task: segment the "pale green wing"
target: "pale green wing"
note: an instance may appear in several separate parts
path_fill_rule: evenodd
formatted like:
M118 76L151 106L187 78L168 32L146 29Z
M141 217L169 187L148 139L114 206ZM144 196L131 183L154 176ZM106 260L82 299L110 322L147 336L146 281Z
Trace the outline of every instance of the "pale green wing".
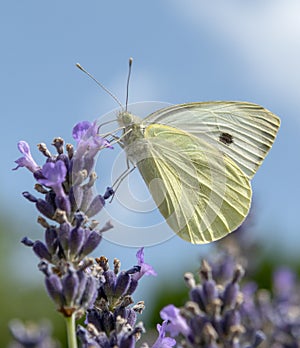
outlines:
M181 129L216 146L236 162L246 175L251 178L255 173L270 149L273 143L280 125L280 119L275 115L266 109L258 105L245 102L221 102L207 102L176 105L156 111L142 121L145 126L155 123L162 124Z
M148 187L157 206L169 225L182 239L195 244L206 243L219 239L237 228L244 220L249 210L251 201L251 188L249 180L240 168L230 158L208 143L183 131L167 126L152 124L145 129L144 138L132 144L134 151L128 151L138 167Z

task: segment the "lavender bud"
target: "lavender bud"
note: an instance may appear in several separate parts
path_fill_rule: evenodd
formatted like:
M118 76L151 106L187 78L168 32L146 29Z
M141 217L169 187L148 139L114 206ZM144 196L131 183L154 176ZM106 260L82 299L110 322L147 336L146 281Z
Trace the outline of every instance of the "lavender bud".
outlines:
M126 294L128 295L132 295L136 289L138 285L138 280L131 278L131 280L128 288Z
M212 278L212 272L211 268L209 264L206 260L203 259L201 262L201 264L200 273L203 281L207 280L211 280Z
M22 194L24 198L25 198L29 201L35 203L36 203L38 199L33 195L26 191L25 190Z
M226 308L234 308L236 304L238 293L239 295L239 285L236 283L229 283L225 288L222 300L223 300L223 306Z
M66 150L68 154L69 159L71 160L74 154L74 148L72 144L66 144Z
M87 284L88 277L86 273L82 270L78 270L77 273L78 278L79 280L79 284L77 294L77 298L81 301L82 298L86 288Z
M114 324L115 322L113 314L109 311L103 311L101 320L102 322L103 327L105 332L110 333L114 328Z
M33 250L35 253L39 258L49 260L47 261L51 262L52 257L44 243L38 240L39 241L35 241L33 246Z
M203 298L205 305L207 305L212 304L215 299L217 298L218 294L215 281L211 280L206 280L208 281L204 281L202 286L203 292Z
M190 299L198 304L199 308L203 311L205 311L205 305L202 286L200 285L196 285L195 287L190 290Z
M189 272L186 272L184 275L184 279L187 285L190 289L194 288L196 285L195 279L193 274Z
M93 189L85 186L86 187L82 188L82 192L80 208L81 211L86 212L89 206L90 205L93 198Z
M114 296L118 298L125 294L127 289L129 288L130 281L131 279L130 275L126 272L122 271L118 276L116 280L116 283L114 292Z
M79 212L75 214L74 213L74 218L76 222L76 227L80 227L83 223L85 220L85 215L83 213Z
M226 312L224 316L223 327L224 331L226 335L232 334L232 328L237 327L241 324L241 319L239 311L235 309L234 309Z
M69 214L71 210L71 206L70 201L67 195L63 194L65 195L57 196L56 197L55 202L57 207L62 210Z
M27 246L30 247L32 247L34 244L35 243L31 240L27 238L29 237L24 237L23 239L22 237L21 243L22 243Z
M93 324L98 331L100 332L104 330L100 314L100 312L95 309L88 309L87 311L86 320L89 324Z
M75 185L71 187L69 193L69 198L71 206L71 211L75 211L78 210L82 203L83 192L81 187L79 185Z
M107 221L103 227L101 228L99 232L100 232L102 233L107 231L113 228L113 226L111 222L112 221Z
M135 324L137 316L136 312L133 309L124 307L125 306L120 306L114 311L114 315L116 319L119 316L125 319L129 325L133 327Z
M76 227L72 229L70 235L69 244L70 254L74 256L77 256L79 253L82 247L84 240L84 230L80 227Z
M46 245L48 249L50 254L54 254L58 246L57 233L55 228L53 227L48 227L45 232L45 239Z
M108 258L104 257L106 256L101 256L100 258L96 258L95 260L100 267L105 271L107 271L109 268Z
M67 274L63 277L62 281L63 289L63 294L65 298L65 305L69 306L73 305L75 298L76 298L79 285L79 280L77 275L75 271L69 270Z
M81 255L87 255L91 253L99 244L101 242L102 236L98 232L94 231L92 231L85 242L81 251Z
M70 233L71 225L67 222L63 222L62 224L61 222L58 232L58 239L60 243L60 244L65 251L68 250L70 237Z
M85 307L86 308L91 308L95 301L97 296L97 283L96 278L92 277L88 277L86 281L84 292L81 299L81 305Z
M45 281L47 290L49 295L53 300L53 301L57 303L59 307L63 306L64 302L62 293L63 289L62 284L60 278L55 274L53 274L48 277L46 277Z
M94 168L95 160L93 157L85 156L84 159L84 167L87 171L89 175L91 173L93 168Z
M102 209L105 204L105 200L104 199L101 195L97 195L93 200L89 206L86 212L86 215L89 217L91 217L99 213Z
M49 158L51 157L51 154L47 147L45 143L39 143L37 146L39 151L46 157Z
M113 271L107 270L109 271L104 272L103 275L105 279L105 284L104 282L103 288L104 292L107 297L110 297L114 295L115 286L116 280L116 276Z
M45 216L50 219L54 219L53 218L55 211L53 206L44 200L42 199L38 199L36 203L36 206L39 212Z
M79 339L80 340L82 345L80 346L83 348L92 348L105 347L109 347L109 343L107 339L106 338L106 342L102 345L99 345L95 340L91 338L89 333L86 329L79 325L77 329L76 334ZM98 337L97 336L97 341L99 341Z
M131 348L135 346L135 337L133 333L130 334L126 336L125 335L123 336L122 337L120 341L120 348Z
M58 154L62 154L63 153L63 149L64 141L61 137L56 137L55 139L54 137L52 144L56 149L58 153Z
M54 210L56 209L56 205L55 201L56 195L53 190L51 190L46 193L45 198L46 202L47 202L52 206Z

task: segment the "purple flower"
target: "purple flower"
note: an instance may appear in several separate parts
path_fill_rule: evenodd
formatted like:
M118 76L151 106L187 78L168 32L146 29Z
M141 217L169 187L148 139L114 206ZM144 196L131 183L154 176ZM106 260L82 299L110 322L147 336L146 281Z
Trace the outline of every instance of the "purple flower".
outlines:
M21 167L25 167L33 173L39 169L41 168L36 164L36 163L32 157L28 143L24 141L19 141L17 146L19 150L24 156L16 160L15 163L17 163L17 167L12 170L16 170Z
M46 186L50 187L55 191L56 186L61 186L61 185L65 180L66 175L67 171L66 167L63 161L60 160L56 162L48 162L44 164L41 171L44 178L42 178L38 179L38 182Z
M98 127L96 121L92 123L86 121L82 121L74 126L72 134L74 139L77 141L78 145L77 151L81 152L85 152L87 150L94 152L98 152L99 148L106 147L111 147L106 139L101 138L98 133Z
M132 278L136 280L137 281L144 275L149 275L156 276L157 274L151 265L148 264L144 262L144 248L140 248L142 249L139 249L136 255L138 262L139 267L140 265L140 271L132 275Z
M70 209L70 202L64 191L62 184L65 180L67 172L67 169L64 162L59 160L55 162L48 162L44 164L41 171L43 178L39 178L38 181L39 183L52 188L56 195L55 200L57 207L69 213Z
M177 336L181 332L184 336L188 335L190 330L184 317L180 314L180 310L176 307L173 305L168 305L160 311L160 315L163 320L168 322L169 323L167 329L168 333L169 331L172 337Z
M169 325L167 320L166 320L161 324L163 325L157 324L157 329L159 333L159 335L157 339L153 345L152 348L167 348L175 346L176 342L175 339L169 337L165 337L166 331L166 330Z
M74 126L73 129L72 134L73 138L77 141L77 143L81 141L84 138L91 126L91 123L88 121L82 121Z

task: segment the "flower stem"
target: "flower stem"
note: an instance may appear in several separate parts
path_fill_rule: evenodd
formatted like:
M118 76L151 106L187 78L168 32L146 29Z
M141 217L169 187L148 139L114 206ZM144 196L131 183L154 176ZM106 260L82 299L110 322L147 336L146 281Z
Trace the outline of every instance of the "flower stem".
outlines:
M67 330L68 346L68 348L77 348L77 342L75 324L75 313L74 313L69 317L65 317Z

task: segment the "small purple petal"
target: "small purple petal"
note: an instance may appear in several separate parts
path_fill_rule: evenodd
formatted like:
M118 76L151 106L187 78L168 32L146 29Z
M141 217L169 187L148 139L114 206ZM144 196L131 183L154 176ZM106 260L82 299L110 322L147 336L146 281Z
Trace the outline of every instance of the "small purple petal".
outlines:
M38 179L38 182L44 185L51 187L55 187L59 184L63 183L65 180L66 175L67 171L65 164L63 161L60 160L56 162L48 162L43 165L42 169L42 173L44 177L44 179Z
M169 348L175 346L176 342L175 339L169 337L165 337L167 326L169 325L167 321L165 321L161 324L163 325L157 324L157 329L159 333L159 335L157 339L153 345L152 348Z
M88 149L91 154L89 154L89 157L94 157L97 152L101 149L99 148L108 147L112 148L107 140L99 136L98 131L98 126L96 122L91 123L87 121L82 122L77 124L73 129L73 138L78 142L77 151L80 153L84 153Z
M82 140L85 135L87 131L91 126L91 123L88 121L82 121L74 126L72 133L73 138L78 142Z
M141 267L140 271L132 275L132 278L136 280L138 280L144 275L149 275L156 276L157 274L151 265L148 264L144 262L144 248L140 248L142 249L139 249L136 255L138 261L138 265Z
M190 330L184 317L181 316L180 311L178 308L173 305L169 305L165 307L160 311L160 315L163 320L168 321L169 324L166 331L170 332L171 336L177 336L181 332L184 336L188 335Z
M16 170L21 167L25 167L33 173L39 169L40 168L36 163L33 158L30 151L30 148L27 142L23 141L19 141L17 146L19 150L24 156L16 160L15 163L17 163L17 167L12 170Z

